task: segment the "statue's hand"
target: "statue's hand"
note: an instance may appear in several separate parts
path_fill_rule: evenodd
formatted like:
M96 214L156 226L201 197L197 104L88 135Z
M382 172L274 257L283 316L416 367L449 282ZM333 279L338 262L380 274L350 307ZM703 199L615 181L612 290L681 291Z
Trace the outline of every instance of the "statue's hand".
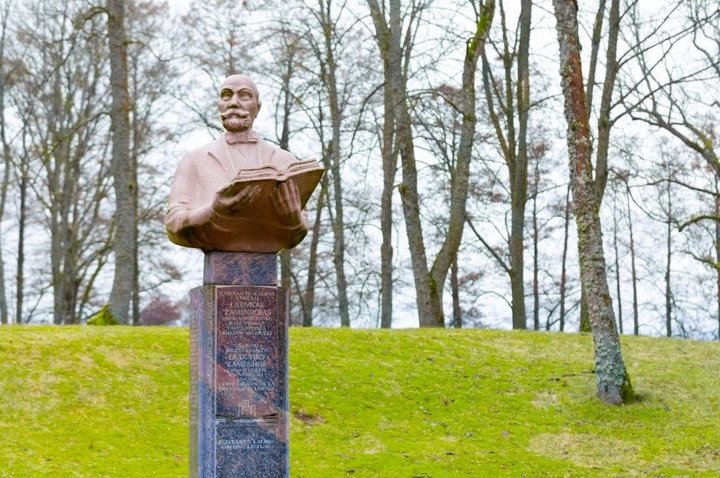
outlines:
M215 213L225 216L231 216L242 211L251 203L257 199L263 189L258 184L249 184L235 192L228 194L226 187L216 193L212 208Z
M278 187L271 193L271 202L280 218L283 223L290 226L297 226L303 223L301 202L297 187L292 179L280 183Z

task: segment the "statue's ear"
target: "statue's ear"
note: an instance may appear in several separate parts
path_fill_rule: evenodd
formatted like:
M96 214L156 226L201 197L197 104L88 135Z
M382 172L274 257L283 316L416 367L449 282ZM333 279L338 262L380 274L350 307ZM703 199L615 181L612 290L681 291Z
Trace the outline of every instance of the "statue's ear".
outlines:
M257 112L259 113L260 110L262 105L262 102L258 100L258 101L257 105L258 103ZM256 115L257 117L257 114Z

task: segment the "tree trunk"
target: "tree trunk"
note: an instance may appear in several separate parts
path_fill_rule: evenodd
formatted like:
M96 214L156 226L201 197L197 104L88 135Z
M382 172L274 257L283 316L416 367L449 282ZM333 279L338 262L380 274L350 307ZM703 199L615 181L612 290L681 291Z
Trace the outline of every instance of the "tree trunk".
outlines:
M390 0L389 5L389 23L385 20L384 11L375 0L367 0L375 27L378 46L383 57L385 70L391 92L394 107L395 123L395 144L400 155L403 182L399 188L403 209L412 265L419 321L421 327L444 327L444 319L442 295L447 274L461 242L465 219L465 208L469 178L469 166L477 118L475 114L475 71L494 13L494 0L488 1L480 13L473 36L467 43L464 63L462 85L462 98L463 120L460 144L451 187L451 200L448 232L438 254L429 270L422 228L417 179L417 170L407 85L402 63L390 59L402 57L401 38L402 27L401 4L400 0ZM406 33L404 54L408 59L411 45Z
M5 273L2 242L2 233L0 230L0 324L8 324L9 320L8 315L8 303L7 301ZM4 168L2 180L2 184L0 184L0 223L1 225L4 214L10 172L9 149L4 154ZM1 118L0 121L4 122L4 118Z
M336 73L336 63L332 41L335 29L332 22L331 11L332 0L321 0L320 4L321 16L321 24L323 29L325 50L324 55L325 74L324 79L328 91L332 136L330 147L330 158L333 192L334 220L332 224L334 238L333 251L333 261L336 275L338 306L341 326L350 327L349 308L347 290L347 281L345 273L345 253L343 189L341 177L340 134L342 119L342 112L339 105L339 97Z
M566 299L567 277L567 259L569 236L570 214L570 196L571 188L569 184L566 191L565 206L564 225L563 248L561 266L560 295L559 331L564 332L566 316Z
M670 175L669 172L666 187L667 214L666 229L666 267L664 279L665 283L665 293L666 333L666 337L672 337L672 299L671 276L672 246L672 203Z
M400 191L405 219L405 224L409 247L415 287L416 299L420 327L444 327L444 318L439 296L438 285L433 279L428 268L420 214L420 207L418 191L416 162L410 119L406 97L400 100L398 107L398 119L397 138L399 145L402 167L403 182L400 187ZM401 91L401 98L406 96L404 87L395 87Z
M605 75L598 118L597 153L595 167L595 190L598 206L602 204L608 175L608 156L610 132L612 125L610 114L612 106L612 99L618 68L616 56L620 23L619 0L612 0L610 6L605 69ZM588 109L587 114L591 114Z
M619 333L623 335L623 321L621 276L620 272L619 259L618 236L618 221L617 219L618 211L615 198L616 198L616 193L613 197L613 243L615 259L615 269L616 289L618 305L618 319Z
M716 267L716 297L717 313L716 317L718 326L717 331L717 338L720 342L720 267ZM715 202L714 206L715 210L715 217L720 217L720 190L718 187L718 181L720 173L715 169ZM720 221L716 220L715 223L715 259L717 263L720 263Z
M633 298L633 334L637 336L639 333L639 318L638 305L637 282L637 276L635 256L634 237L632 216L632 212L630 202L630 193L628 189L626 198L627 202L627 211L629 234L629 244L631 263L631 275Z
M610 9L605 71L598 121L597 156L596 155L594 186L598 205L602 204L608 173L608 155L611 124L610 111L612 106L611 102L618 68L616 57L620 18L619 11L619 0L612 0ZM596 66L600 44L606 1L600 0L595 20L592 40L591 59L585 101L588 123L592 108ZM591 327L588 308L584 289L581 294L580 332L589 332Z
M401 37L402 31L401 1L397 0L389 0L389 23L384 16L385 9L380 7L377 0L367 0L376 31L376 38L380 52L383 57L389 83L395 114L395 145L401 157L401 166L403 183L398 187L401 196L414 280L419 322L421 327L444 325L444 318L442 314L437 287L430 274L426 255L421 222L417 180L416 162L410 112L402 63L389 60L402 57ZM409 55L409 48L413 45L407 44L404 54Z
M512 320L513 329L527 329L525 306L524 277L524 212L525 206L518 203L513 208L511 215L510 254L511 274ZM522 209L523 218L520 218L520 209Z
M581 289L580 312L580 317L579 332L591 332L591 328L589 311L587 302L586 297L586 293L584 288L581 283Z
M668 220L666 235L666 269L664 278L665 284L665 296L666 330L666 337L672 337L672 300L671 277L671 263L672 231L672 225Z
M533 252L533 318L534 330L540 330L539 315L539 253L538 249L539 235L539 230L537 208L537 199L538 195L540 174L539 165L539 159L536 159L534 167L534 191L532 204Z
M315 285L317 273L317 252L320 236L320 231L321 219L328 188L327 177L324 176L321 183L321 189L319 193L315 218L315 221L313 225L308 264L307 281L304 296L302 303L303 316L302 323L302 327L311 327L313 324L313 313L315 293Z
M5 109L5 95L7 84L7 76L5 71L5 67L0 67L0 142L2 143L3 169L2 183L0 185L0 226L4 216L12 162L10 145L7 139ZM0 228L0 324L9 324L4 261L4 250L2 238L2 228ZM9 14L10 2L5 5L2 21L0 27L0 65L5 65L5 49L7 38L7 26Z
M578 253L580 264L581 279L586 295L595 349L595 369L598 397L607 403L616 404L631 401L634 397L629 377L623 359L606 274L599 209L591 168L591 141L585 103L577 19L577 8L574 0L554 0L561 67L562 86L566 119L568 124L567 136L571 185L578 233Z
M16 268L15 324L23 324L24 290L24 273L25 251L25 230L27 214L27 203L28 175L26 169L25 160L24 158L20 170L19 199L18 224L18 243Z
M529 49L532 0L522 0L520 18L520 34L518 56L517 102L518 116L518 148L515 160L511 191L512 210L511 215L510 260L512 272L513 329L523 329L527 328L525 308L524 279L524 236L525 208L527 200L527 171L528 165L527 142L527 126L530 103L529 96Z
M2 182L0 185L0 225L2 221L4 215L11 167L10 154L10 148L6 141L5 132L5 121L2 86L1 84L4 80L0 77L0 116L0 136L2 136L3 152L3 158L4 164ZM0 228L0 324L8 324L9 320L8 315L8 305L7 300L4 262L3 253L4 248L2 245L2 228Z
M289 150L290 130L290 119L291 107L293 99L290 90L290 83L293 73L293 56L290 54L282 76L282 93L283 97L282 120L281 118L282 125L281 134L279 140L279 147L284 150ZM290 250L283 250L279 252L280 262L280 284L282 288L290 294L292 290L292 258ZM290 320L290 325L296 325L291 317ZM304 321L304 312L303 317L299 320ZM292 303L292 296L289 301Z
M453 322L452 324L454 328L462 328L462 312L460 304L459 291L458 266L457 259L457 254L451 265L451 279L450 277L452 295L453 311Z
M493 18L495 7L494 0L486 2L477 19L476 28L466 45L462 81L462 118L461 135L450 187L450 217L445 239L432 265L430 283L436 296L432 297L436 302L433 306L436 312L436 326L444 326L443 305L443 291L448 271L456 260L464 229L471 162L477 120L476 113L476 93L475 88L477 64L483 51Z
M417 308L420 327L444 327L444 319L439 297L438 284L434 282L429 272L421 220L417 178L417 169L412 128L412 122L406 86L406 80L402 70L402 63L390 64L391 84L396 107L396 143L401 159L402 183L399 188L402 204L414 280ZM400 0L390 0L390 39L396 49L400 51L402 25Z
M72 225L70 216L72 207L70 198L74 197L75 189L74 184L69 183L69 177L77 177L74 172L77 168L73 163L67 142L59 139L60 145L47 160L47 167L50 172L48 180L50 193L55 199L50 205L51 255L51 266L53 290L53 321L55 325L71 324L75 322L74 302L70 283L74 277L75 242L71 234ZM60 110L63 99L60 89L61 85L58 70L54 76L53 108L56 112ZM62 134L58 131L53 131L52 138L59 138Z
M136 191L137 185L136 168L129 153L130 129L129 119L130 103L128 86L127 41L124 24L125 12L125 0L108 0L108 35L110 54L110 78L112 102L111 110L112 148L112 169L116 202L116 208L114 217L115 229L114 245L115 259L115 271L109 303L112 315L122 323L129 323L129 310L134 283L137 248L137 196Z
M486 100L490 117L501 145L501 149L508 169L511 204L511 223L509 241L510 265L508 273L511 285L512 309L512 323L514 329L527 329L524 284L524 255L525 211L527 200L527 171L528 165L527 142L527 128L529 108L529 45L532 1L522 0L519 21L519 37L517 42L518 50L510 43L503 2L499 2L499 8L502 36L503 81L505 90L501 93L490 85L492 73L487 55L483 50L483 80ZM502 115L496 114L494 104L495 98L499 102ZM513 78L513 61L517 56L517 78ZM518 116L517 134L515 124L515 113L517 107ZM515 91L513 95L513 80L515 80Z
M399 57L400 52L393 48L388 48L385 62L384 73L385 85L383 91L384 120L383 124L382 141L383 187L380 206L381 210L380 222L382 235L381 256L381 328L391 328L392 324L393 302L393 248L392 244L393 214L392 200L397 166L397 151L394 145L395 129L394 97L390 82L390 64L402 61Z

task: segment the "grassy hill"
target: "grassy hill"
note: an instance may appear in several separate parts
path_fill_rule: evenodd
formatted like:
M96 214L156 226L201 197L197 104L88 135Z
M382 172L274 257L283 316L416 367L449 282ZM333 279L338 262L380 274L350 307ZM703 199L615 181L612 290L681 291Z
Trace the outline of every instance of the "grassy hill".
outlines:
M291 330L291 473L294 478L347 477L433 478L444 477L497 477L720 476L720 344L630 337L623 340L626 360L640 401L630 406L608 407L594 398L590 336L523 332L431 330L383 331L295 329ZM1 327L0 332L0 477L177 478L187 476L187 421L188 331L183 329L110 327Z

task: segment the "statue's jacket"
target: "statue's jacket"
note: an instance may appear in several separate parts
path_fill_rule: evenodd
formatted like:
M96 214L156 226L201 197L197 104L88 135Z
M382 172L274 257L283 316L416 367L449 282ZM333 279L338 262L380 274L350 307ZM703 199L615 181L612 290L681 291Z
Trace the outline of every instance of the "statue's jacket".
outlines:
M305 230L301 227L287 227L270 209L263 217L221 216L212 210L212 204L216 194L233 180L241 169L250 169L269 165L281 170L297 160L293 154L270 145L258 137L252 130L247 133L226 133L214 141L188 153L179 163L171 189L165 224L169 238L178 245L210 251L277 252L282 249L294 247L305 236Z

